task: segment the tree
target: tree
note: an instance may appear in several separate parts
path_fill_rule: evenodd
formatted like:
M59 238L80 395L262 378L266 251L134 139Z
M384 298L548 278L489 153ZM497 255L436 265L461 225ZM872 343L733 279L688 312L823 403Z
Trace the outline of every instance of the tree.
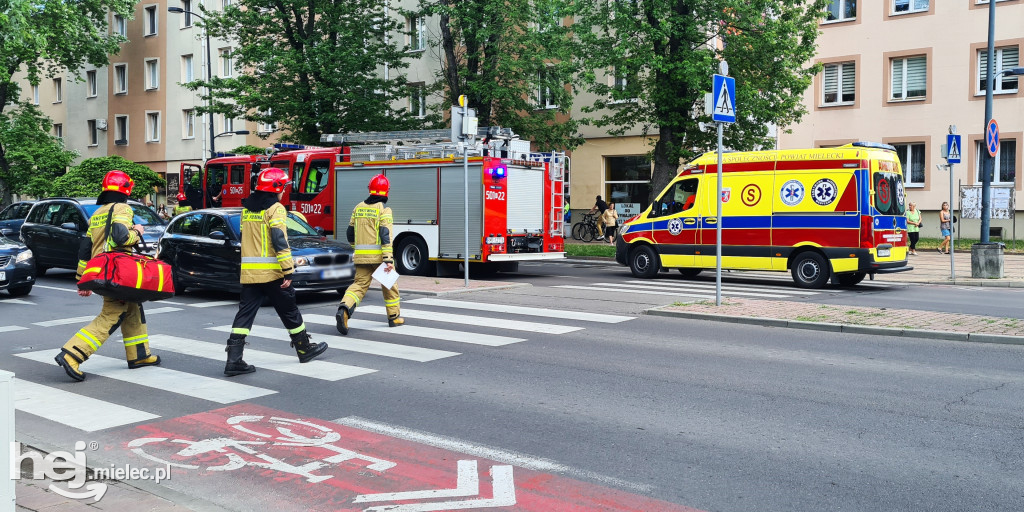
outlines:
M240 155L265 155L266 153L265 149L256 146L250 145L241 145L229 151L229 153Z
M409 89L401 70L406 67L404 48L387 38L387 34L398 29L397 23L386 15L383 2L376 0L241 0L220 13L203 11L211 34L234 41L231 56L242 73L232 78L214 77L211 84L198 80L187 85L193 90L210 85L213 94L215 112L263 123L277 123L285 130L284 141L318 144L321 133L410 129L420 127L423 122L406 109L394 106L394 100L408 97Z
M736 79L737 122L725 128L724 145L738 150L772 146L769 125L786 126L798 121L805 112L801 102L802 95L821 66L807 64L814 54L819 21L824 18L827 0L584 0L588 4L578 23L594 30L578 31L580 47L587 87L600 98L586 110L597 115L593 122L617 136L639 126L645 135L657 135L650 156L654 163L651 185L651 200L677 174L679 164L717 146L717 131L700 129L698 122L711 123L710 113L704 111L704 94L711 91L712 74L717 73L720 60L729 62L730 75Z
M20 88L14 76L22 70L31 84L39 84L42 77L55 75L63 70L75 72L87 63L97 66L108 64L108 55L117 53L124 37L109 33L107 19L111 12L131 18L134 0L0 0L0 115L12 104L17 104ZM0 201L9 201L12 190L7 180L12 177L12 169L6 155L12 150L4 142L0 142ZM23 141L9 141L17 144Z
M506 126L544 149L571 149L583 142L578 134L579 122L569 116L573 100L572 78L574 74L573 39L571 28L567 23L574 15L573 2L566 0L433 0L422 2L420 15L437 15L440 19L439 83L447 95L443 108L456 104L459 95L467 95L469 106L476 110L480 126Z
M102 181L107 172L116 169L123 171L129 175L134 182L134 186L131 197L139 200L152 193L154 188L166 186L166 181L148 167L126 159L120 156L109 156L86 159L65 174L54 181L54 194L70 197L95 197L99 195Z
M4 183L8 190L6 204L10 199L10 190L38 197L44 197L52 194L53 180L64 173L67 168L77 156L76 152L65 150L62 140L48 133L52 126L51 121L36 106L25 103L18 103L14 109L0 114L0 157L6 164L0 167L0 182Z

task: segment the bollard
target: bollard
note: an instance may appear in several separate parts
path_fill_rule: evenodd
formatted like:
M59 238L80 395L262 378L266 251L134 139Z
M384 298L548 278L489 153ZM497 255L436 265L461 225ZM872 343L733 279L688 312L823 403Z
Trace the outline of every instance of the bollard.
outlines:
M11 452L15 434L14 385L14 374L6 371L0 371L0 419L0 454L0 490L0 512L14 512L16 507L15 494L15 481L12 474L13 456Z

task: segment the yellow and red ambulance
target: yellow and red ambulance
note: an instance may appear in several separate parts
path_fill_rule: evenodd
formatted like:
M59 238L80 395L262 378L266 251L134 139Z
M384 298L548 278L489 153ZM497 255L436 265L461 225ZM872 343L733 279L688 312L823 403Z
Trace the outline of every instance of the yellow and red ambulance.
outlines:
M913 270L907 265L906 202L900 162L892 146L865 141L834 148L723 153L722 218L717 217L717 154L709 151L688 165L671 181L647 210L624 223L616 243L616 261L629 267L635 277L652 278L663 268L676 268L687 278L716 267L717 225L722 224L722 268L738 270L790 271L798 287L822 288L831 280L840 286L854 286L867 275Z

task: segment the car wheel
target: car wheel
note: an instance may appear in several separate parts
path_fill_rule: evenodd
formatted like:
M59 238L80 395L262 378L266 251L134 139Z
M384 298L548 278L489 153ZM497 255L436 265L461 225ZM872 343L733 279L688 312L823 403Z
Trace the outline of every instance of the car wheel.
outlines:
M426 243L419 236L407 236L400 241L395 251L395 264L400 274L405 275L414 275L425 276L432 274L432 262L429 261L429 256Z
M45 275L46 271L50 269L50 267L37 264L36 267L36 276L41 276Z
M25 296L29 294L32 289L32 285L16 287L12 287L8 288L8 292L12 296L16 297Z
M652 278L656 276L660 269L660 262L656 253L652 247L645 245L641 245L630 251L629 262L630 269L634 277L643 278Z
M695 277L701 273L703 269L697 268L680 268L679 271L681 275L685 278L690 279Z
M827 262L822 255L812 251L808 251L797 255L793 262L791 270L792 276L798 287L805 288L818 289L823 288L831 276L831 272Z
M866 276L866 272L858 272L850 274L843 274L838 276L838 284L843 287L851 287L856 285L860 283Z
M172 268L172 280L175 291L175 295L179 295L184 294L187 289L187 286L183 280L179 277L179 273Z

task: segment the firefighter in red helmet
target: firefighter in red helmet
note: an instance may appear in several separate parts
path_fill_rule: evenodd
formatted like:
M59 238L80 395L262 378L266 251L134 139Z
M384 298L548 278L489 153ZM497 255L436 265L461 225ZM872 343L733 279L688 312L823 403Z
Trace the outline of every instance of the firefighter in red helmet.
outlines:
M61 349L55 360L74 381L83 381L87 375L79 368L108 338L113 332L120 328L129 369L160 364L160 357L150 353L143 304L121 301L104 296L101 312L92 322L78 331ZM143 225L133 224L134 212L127 202L134 185L133 180L125 173L119 170L110 170L102 180L102 190L95 203L101 205L90 218L90 225L79 249L79 260L76 278L80 280L89 260L103 252L130 252L142 239ZM89 297L92 291L78 290L80 296Z
M262 170L257 178L256 191L243 201L241 225L241 300L225 350L228 354L224 374L230 376L254 372L255 367L246 363L242 358L246 338L265 297L269 299L288 332L300 363L308 362L326 351L328 347L326 343L310 343L310 337L297 306L290 276L295 271L287 236L287 211L279 201L290 181L285 171L272 167Z
M336 325L339 332L348 335L348 322L370 286L373 272L384 262L387 272L394 271L393 262L392 237L393 225L392 210L386 206L389 189L389 181L383 174L378 174L369 181L369 198L355 206L347 230L347 239L354 249L354 261L356 268L354 282L345 292L336 315ZM383 296L390 327L403 326L404 320L400 315L400 295L396 284L391 289L382 287Z

